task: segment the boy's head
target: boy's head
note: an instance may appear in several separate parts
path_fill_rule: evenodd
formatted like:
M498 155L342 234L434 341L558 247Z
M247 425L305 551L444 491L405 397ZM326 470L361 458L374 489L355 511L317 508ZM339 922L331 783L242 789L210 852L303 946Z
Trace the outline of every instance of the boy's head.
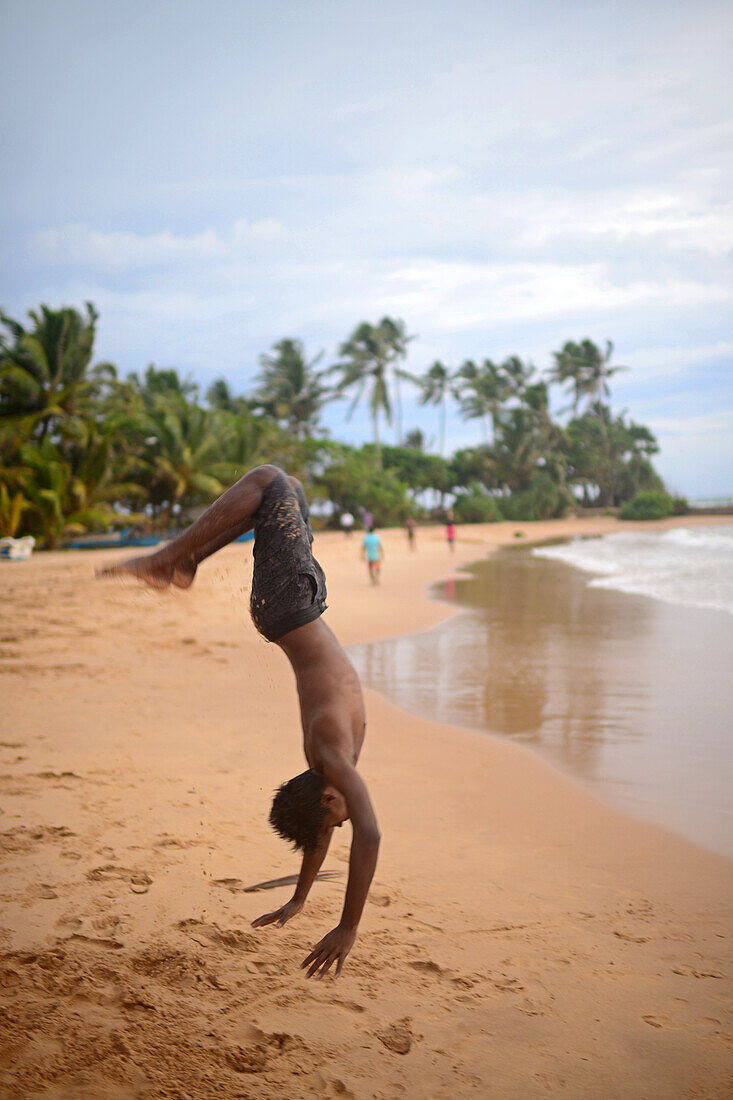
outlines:
M280 786L274 797L269 817L270 824L278 834L302 851L312 851L317 847L319 838L325 827L339 824L348 817L344 797L334 788L327 784L324 777L309 769Z

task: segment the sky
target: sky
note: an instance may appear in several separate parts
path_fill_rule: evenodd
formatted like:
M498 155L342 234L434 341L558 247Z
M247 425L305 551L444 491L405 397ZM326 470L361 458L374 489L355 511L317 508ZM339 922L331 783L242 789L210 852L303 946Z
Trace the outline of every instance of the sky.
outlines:
M490 0L268 0L128 0L123 4L83 0L0 0L0 306L17 319L43 301L54 307L93 301L100 312L96 356L129 371L172 365L205 386L224 375L235 393L253 389L260 355L283 337L297 337L326 366L358 322L397 316L414 336L406 368L419 375L437 358L453 368L466 360L522 355L544 372L566 339L613 340L613 362L630 368L613 378L612 406L653 428L662 448L656 464L671 489L694 498L733 494L733 4L703 0L519 0L511 5ZM347 403L329 406L323 421L334 436L359 444L372 436L366 409L345 422ZM408 386L402 423L438 441L438 416ZM449 408L446 452L481 441L479 423L463 421Z

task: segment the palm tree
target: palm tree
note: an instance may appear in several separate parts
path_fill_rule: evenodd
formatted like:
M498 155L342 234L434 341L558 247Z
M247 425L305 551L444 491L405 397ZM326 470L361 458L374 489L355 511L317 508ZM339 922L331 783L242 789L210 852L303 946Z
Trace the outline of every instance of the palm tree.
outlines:
M20 531L24 515L31 507L27 494L27 481L30 470L23 464L19 453L16 449L6 461L0 462L0 537L15 537Z
M439 453L443 455L445 438L446 406L448 396L456 394L455 375L441 362L437 359L419 381L421 389L420 404L424 405L429 404L438 405L440 409L440 440Z
M414 428L405 434L402 444L405 448L424 453L426 448L426 439L424 433L420 428Z
M550 417L547 387L542 381L531 386L525 387L523 404L504 411L497 422L494 441L490 450L490 455L499 484L514 492L527 488L534 472L543 467L561 476L560 454L563 434Z
M610 367L610 360L613 350L613 343L607 339L604 353L590 339L586 338L579 342L567 341L559 351L553 353L554 365L548 376L550 381L568 385L572 391L572 414L576 417L580 401L586 396L589 405L594 405L611 395L608 381L614 374L628 368L620 366Z
M234 400L228 382L222 377L214 380L206 391L206 399L211 407L222 410L232 411L234 407Z
M5 515L3 522L22 516L23 529L37 537L48 548L53 547L61 535L82 533L91 528L107 527L112 523L128 523L136 517L115 512L111 504L124 498L140 498L145 492L137 483L116 481L114 468L110 458L112 440L110 434L102 431L92 419L82 420L78 418L67 425L68 436L60 441L47 439L23 443L19 449L17 467L11 471L18 489L11 501L6 485L0 486L0 512L5 513L6 504L15 505L16 517Z
M24 513L32 506L20 489L11 495L6 483L0 482L0 537L15 537L19 532Z
M273 354L260 355L259 389L254 396L254 405L267 414L282 422L300 439L312 434L317 425L321 409L333 396L333 390L325 385L322 380L328 371L316 371L315 367L322 357L323 351L309 362L305 357L303 344L300 340L286 338L274 345Z
M381 447L379 431L379 417L383 412L389 425L392 420L392 405L389 391L388 370L393 354L391 334L380 325L375 326L363 321L354 330L349 338L339 346L339 354L344 360L331 369L342 373L337 388L338 393L352 389L356 391L347 414L348 421L366 390L369 386L369 407L373 425L376 462L381 466Z
M489 441L488 423L491 422L495 434L502 407L513 392L511 381L496 364L486 358L480 366L473 360L466 360L459 369L456 376L461 411L464 419L480 419L483 425L485 441Z
M498 368L499 375L505 382L509 397L515 397L521 399L524 392L529 384L531 378L535 371L535 367L531 361L525 363L518 356L514 355L507 358Z
M393 319L386 316L379 322L379 327L391 351L391 356L394 372L396 416L396 439L397 445L401 445L402 439L402 406L400 388L400 379L414 380L411 374L400 368L398 364L406 358L408 343L415 339L415 335L407 335L405 323L400 319Z
M161 397L177 400L197 399L198 393L198 386L189 375L182 379L174 367L158 368L152 362L147 368L141 380L134 372L129 377L129 382L138 390L142 397L146 408L153 408Z
M14 427L22 437L34 436L42 441L46 436L53 420L71 417L82 410L85 402L92 397L105 377L114 374L114 367L104 363L91 367L98 315L93 305L87 301L85 317L72 307L53 310L42 304L39 312L28 311L34 326L28 329L0 311L0 319L10 335L0 335L0 416L8 427Z
M225 486L220 477L222 471L220 434L216 429L216 414L179 397L159 395L146 417L145 425L146 435L142 457L139 461L140 475L147 485L150 502L154 508L162 509L165 521L169 522L176 509L212 500L223 492Z

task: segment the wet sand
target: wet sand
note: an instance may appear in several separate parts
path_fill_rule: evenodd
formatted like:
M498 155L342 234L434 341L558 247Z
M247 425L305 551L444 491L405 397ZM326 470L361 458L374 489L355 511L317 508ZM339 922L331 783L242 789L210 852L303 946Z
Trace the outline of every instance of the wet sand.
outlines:
M368 731L361 769L370 787L384 835L380 863L356 944L339 981L305 982L298 963L339 917L348 855L349 828L342 830L325 866L339 876L315 886L305 913L282 930L251 931L249 921L288 899L287 887L250 895L244 886L296 872L298 862L265 823L272 788L303 768L292 674L281 652L258 639L246 615L252 549L231 546L202 568L193 590L158 594L124 582L94 582L92 569L119 556L108 552L41 555L1 570L0 688L2 695L0 856L2 860L0 1096L93 1100L165 1097L501 1097L724 1097L731 1086L730 952L732 864L667 832L613 811L519 745L407 715L372 691L367 693ZM401 532L387 532L384 584L371 591L353 537L317 536L316 548L329 576L329 623L347 645L426 628L451 612L423 597L424 587L514 537L515 527L460 528L458 549L450 558L439 530L418 532L419 553L410 555ZM615 529L605 519L521 527L534 537Z
M713 850L733 858L733 747L731 743L733 616L726 612L677 606L656 599L589 586L590 575L565 563L533 556L530 550L510 547L468 568L466 575L434 586L430 595L467 610L427 631L352 648L351 656L365 682L411 712L508 737L525 744L619 808L673 828Z

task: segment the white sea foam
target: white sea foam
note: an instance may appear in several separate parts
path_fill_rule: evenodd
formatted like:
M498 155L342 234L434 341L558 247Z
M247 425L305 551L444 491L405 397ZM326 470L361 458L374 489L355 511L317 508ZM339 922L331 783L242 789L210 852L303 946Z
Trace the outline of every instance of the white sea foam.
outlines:
M662 532L627 532L592 538L580 538L559 546L535 548L534 554L563 561L587 572L597 574L589 585L643 595L679 604L722 610L733 614L733 526L676 528Z

